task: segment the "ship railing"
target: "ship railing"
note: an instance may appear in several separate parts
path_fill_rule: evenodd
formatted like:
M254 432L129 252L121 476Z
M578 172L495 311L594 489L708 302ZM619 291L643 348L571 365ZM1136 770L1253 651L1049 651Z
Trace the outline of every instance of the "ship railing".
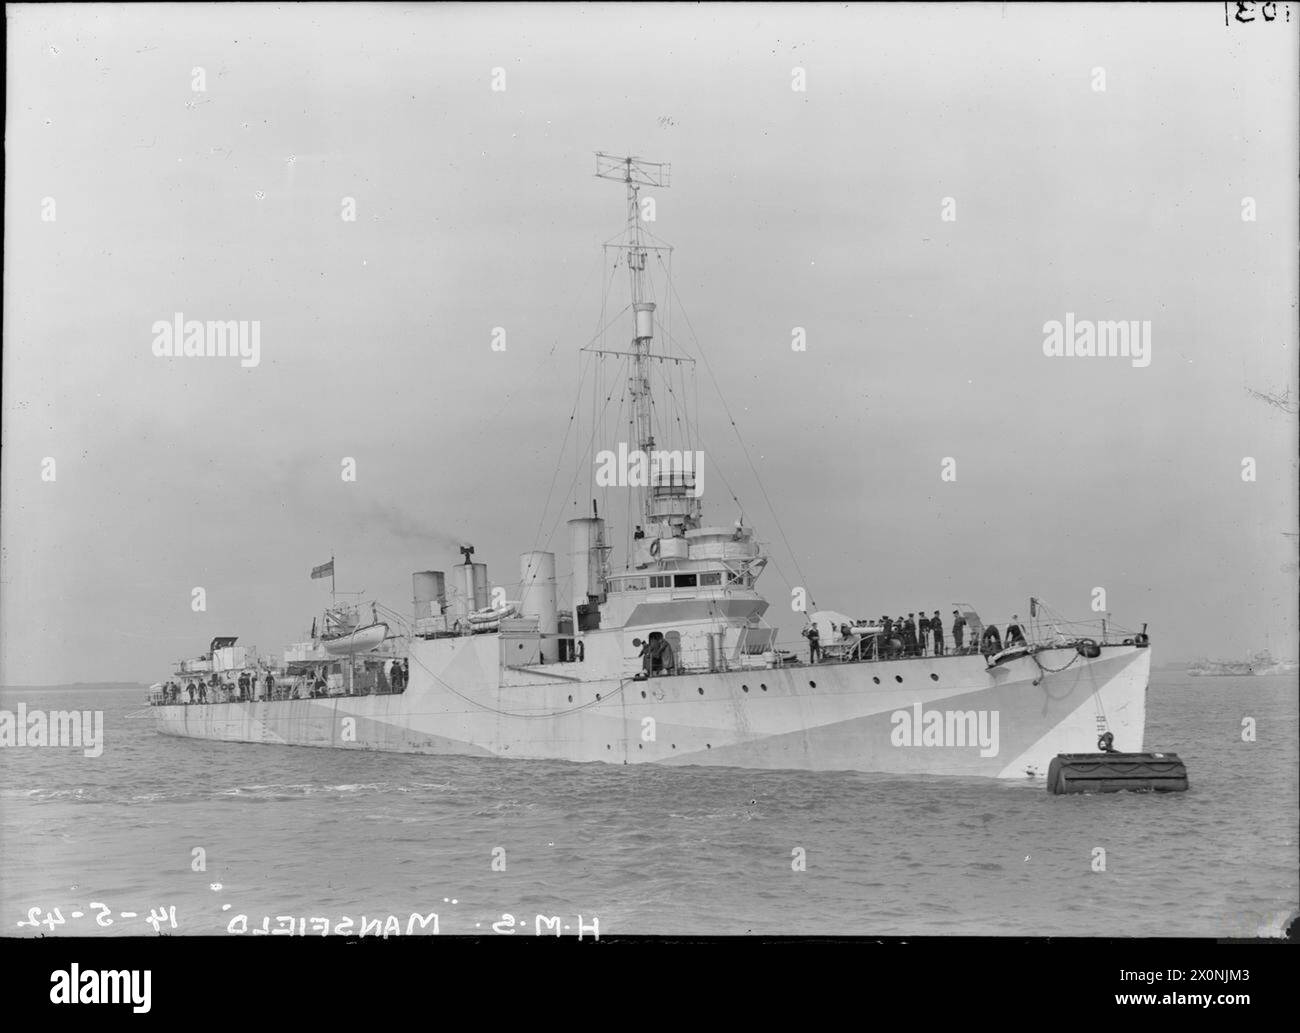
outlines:
M957 647L950 626L944 628L944 651L936 654L933 637L927 633L923 650L918 638L916 651L910 652L901 645L902 635L891 633L892 642L886 640L883 634L877 634L819 643L819 663L884 662L922 657L984 654L995 652L1008 646L1007 629L1012 623L1019 626L1026 645L1041 648L1071 648L1080 642L1089 640L1101 645L1132 644L1138 632L1115 625L1111 620L1099 618L1079 621L1049 620L1005 620L990 624L978 623L972 635L972 625L967 624L961 647ZM774 647L778 655L791 657L782 665L800 664L806 665L811 661L808 639L801 637L794 640L778 640ZM984 636L990 628L997 631L997 642Z
M1119 625L1107 618L1096 618L1084 620L1066 620L1058 618L1032 620L1025 630L1030 644L1045 646L1070 646L1082 640L1091 640L1101 645L1115 645L1131 641L1140 632Z

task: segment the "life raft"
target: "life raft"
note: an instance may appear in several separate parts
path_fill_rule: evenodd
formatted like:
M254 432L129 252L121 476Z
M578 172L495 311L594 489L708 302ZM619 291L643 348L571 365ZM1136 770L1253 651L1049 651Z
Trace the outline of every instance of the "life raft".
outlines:
M521 604L517 601L507 601L497 606L484 608L471 612L460 625L462 631L467 630L472 634L490 633L498 631L502 620L518 615Z
M519 601L506 601L498 606L488 607L471 612L468 616L468 621L473 625L492 623L509 617L517 613L520 605Z

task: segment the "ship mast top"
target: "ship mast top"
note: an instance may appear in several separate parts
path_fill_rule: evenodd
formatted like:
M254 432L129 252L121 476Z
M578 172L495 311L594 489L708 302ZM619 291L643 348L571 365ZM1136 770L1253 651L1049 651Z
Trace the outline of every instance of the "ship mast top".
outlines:
M639 191L644 186L667 188L670 184L671 165L630 156L621 157L598 152L596 176L624 183L626 187L627 217L624 243L610 246L624 252L629 273L631 297L635 326L631 352L632 370L629 386L637 449L650 463L650 483L642 492L640 505L647 537L671 537L700 524L700 502L694 491L694 473L680 469L657 470L653 460L656 450L652 424L653 406L650 383L650 360L665 357L651 354L654 332L656 303L649 299L646 272L647 256L650 251L671 250L665 247L647 244L644 239Z

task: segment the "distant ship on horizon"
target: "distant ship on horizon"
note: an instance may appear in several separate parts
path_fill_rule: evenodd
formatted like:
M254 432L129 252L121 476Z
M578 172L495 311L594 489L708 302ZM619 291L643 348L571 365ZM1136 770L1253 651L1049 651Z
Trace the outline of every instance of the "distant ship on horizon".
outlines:
M1273 657L1269 649L1265 648L1246 660L1199 659L1189 664L1186 669L1187 673L1192 676L1260 676L1293 674L1300 671L1300 663L1295 660L1278 660Z

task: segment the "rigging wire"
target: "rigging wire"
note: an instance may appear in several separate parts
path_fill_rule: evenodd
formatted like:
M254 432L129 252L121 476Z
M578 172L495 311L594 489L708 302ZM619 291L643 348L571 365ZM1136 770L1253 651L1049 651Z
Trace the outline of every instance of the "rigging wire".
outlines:
M810 604L816 605L811 588L794 552L751 456L722 392L716 376L690 320L689 315L677 292L674 284L670 282L669 287L679 312L684 320L701 358L712 380L725 414L736 436L748 464L784 544L789 554L802 583L808 590Z

